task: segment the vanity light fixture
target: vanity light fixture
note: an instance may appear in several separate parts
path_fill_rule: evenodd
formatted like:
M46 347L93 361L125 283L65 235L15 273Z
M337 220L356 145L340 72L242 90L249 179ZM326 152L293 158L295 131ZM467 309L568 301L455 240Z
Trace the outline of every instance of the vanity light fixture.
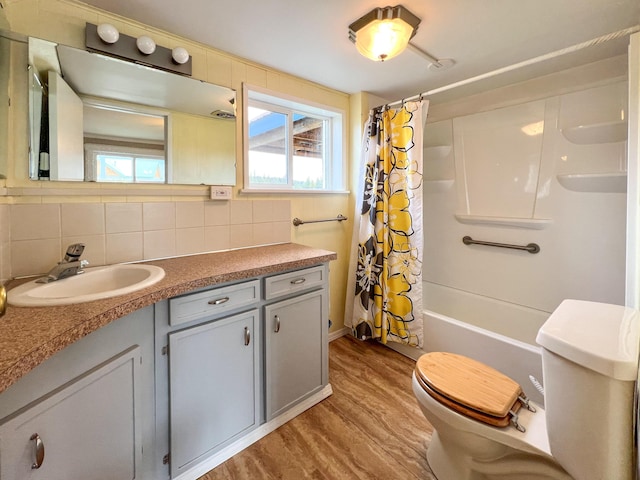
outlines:
M172 55L173 61L177 63L178 64L182 64L186 63L189 59L189 53L185 48L181 47L177 47L172 50Z
M118 41L119 37L119 32L116 27L108 23L104 23L97 26L97 33L101 40L108 44L113 44Z
M85 37L85 45L89 51L98 52L120 58L147 66L185 75L192 75L192 59L187 50L181 46L171 49L157 45L151 37L143 35L137 38L120 33L112 24L103 24L97 25L86 22Z
M144 35L137 38L136 42L137 48L138 46L139 51L146 55L149 55L155 52L156 48L156 44L154 40L147 36Z
M383 61L391 59L405 50L411 38L415 35L420 19L401 5L375 8L354 22L349 27L349 38L355 45L358 51L364 56L375 61Z

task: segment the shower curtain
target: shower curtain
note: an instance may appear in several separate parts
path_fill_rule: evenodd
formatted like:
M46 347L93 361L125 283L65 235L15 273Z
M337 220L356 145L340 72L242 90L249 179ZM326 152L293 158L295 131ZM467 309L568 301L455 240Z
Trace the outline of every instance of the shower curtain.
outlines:
M428 105L427 101L407 102L397 109L387 108L372 111L366 126L363 141L361 187L356 203L356 218L351 255L351 270L355 277L354 297L348 296L347 303L352 302L352 315L344 320L358 339L372 338L384 343L391 341L422 347L422 254L423 246L422 223L422 147L423 127Z

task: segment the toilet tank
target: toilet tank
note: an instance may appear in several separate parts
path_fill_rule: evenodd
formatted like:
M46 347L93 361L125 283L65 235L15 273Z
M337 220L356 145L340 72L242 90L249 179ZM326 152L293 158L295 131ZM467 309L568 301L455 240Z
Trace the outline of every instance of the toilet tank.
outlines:
M640 318L637 310L616 305L565 299L539 330L536 340L542 347L542 354L547 430L551 454L571 476L578 480L601 480L605 479L632 480L634 473L634 401L635 383L638 377L638 361L640 334Z

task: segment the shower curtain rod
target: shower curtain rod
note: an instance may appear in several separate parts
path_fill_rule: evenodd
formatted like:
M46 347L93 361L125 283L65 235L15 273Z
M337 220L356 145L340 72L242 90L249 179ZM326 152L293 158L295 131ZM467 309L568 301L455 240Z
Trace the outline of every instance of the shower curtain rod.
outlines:
M385 108L395 105L401 104L446 91L478 81L527 66L551 59L592 46L635 33L640 31L640 24L608 34L568 47L545 54L517 63L488 72L463 80L440 87L406 98L385 104Z

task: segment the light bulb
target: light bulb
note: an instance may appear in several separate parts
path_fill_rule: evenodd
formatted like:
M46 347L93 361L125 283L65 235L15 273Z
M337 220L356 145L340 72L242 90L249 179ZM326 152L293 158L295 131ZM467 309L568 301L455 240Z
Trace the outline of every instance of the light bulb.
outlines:
M119 33L116 27L112 26L114 25L104 23L97 26L97 33L102 41L108 44L112 44L118 41L119 37Z
M138 48L143 54L150 55L155 51L156 47L154 40L147 36L142 36L136 39L136 44Z
M177 47L172 50L172 57L174 61L178 64L182 64L186 63L189 59L189 53L185 48L181 47Z

